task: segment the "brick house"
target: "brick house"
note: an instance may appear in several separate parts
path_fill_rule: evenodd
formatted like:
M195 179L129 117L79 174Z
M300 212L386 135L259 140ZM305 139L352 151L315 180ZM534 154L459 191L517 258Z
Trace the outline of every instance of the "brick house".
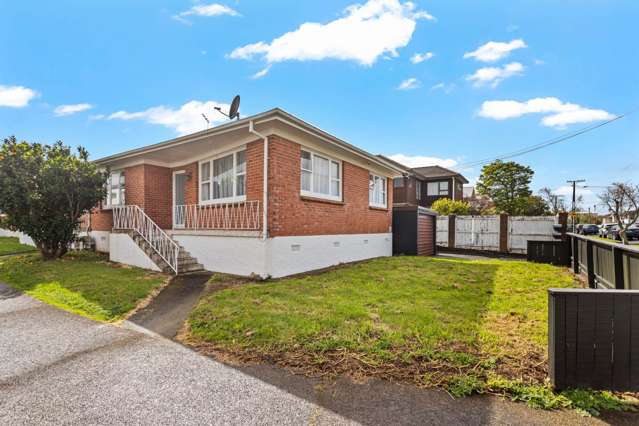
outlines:
M432 166L413 168L406 167L401 164L383 156L378 156L382 159L402 169L404 174L400 177L396 177L393 181L393 204L397 206L407 205L412 206L420 206L430 208L435 201L442 198L447 198L460 201L464 199L463 190L464 184L468 184L468 180L464 176L459 173L440 166Z
M240 120L229 122L211 129L100 159L95 162L110 170L107 199L90 214L90 234L95 239L98 250L109 252L112 260L152 269L161 269L177 273L203 269L233 274L278 277L326 267L336 264L392 254L392 222L393 178L401 176L402 170L393 164L347 143L278 108Z

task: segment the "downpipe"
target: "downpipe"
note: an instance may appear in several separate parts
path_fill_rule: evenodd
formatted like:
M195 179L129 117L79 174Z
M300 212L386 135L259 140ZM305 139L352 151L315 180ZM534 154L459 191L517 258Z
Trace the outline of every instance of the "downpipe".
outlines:
M249 123L249 132L257 136L263 140L264 145L263 149L264 153L263 162L263 204L262 225L263 229L262 236L262 240L266 240L268 236L267 220L268 216L268 138L255 130L253 119Z

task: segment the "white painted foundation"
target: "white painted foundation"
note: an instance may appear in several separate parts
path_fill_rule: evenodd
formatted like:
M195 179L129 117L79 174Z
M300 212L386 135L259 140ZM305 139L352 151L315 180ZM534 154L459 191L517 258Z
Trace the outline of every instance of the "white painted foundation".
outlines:
M158 267L134 241L128 234L116 233L111 233L109 240L109 258L111 261L138 267L149 270L157 271L161 271Z
M173 238L179 243L208 270L244 276L255 275L276 278L328 267L342 263L392 255L392 233L381 234L355 234L279 237L270 238L265 241L259 238L204 235L186 235L174 234Z

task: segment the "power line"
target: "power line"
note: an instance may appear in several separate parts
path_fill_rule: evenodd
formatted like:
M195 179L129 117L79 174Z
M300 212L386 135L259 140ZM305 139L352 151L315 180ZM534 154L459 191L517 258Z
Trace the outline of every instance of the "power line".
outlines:
M639 108L614 117L598 124L583 128L575 132L560 136L549 140L498 156L461 164L456 166L456 168L471 167L490 163L496 160L513 158L519 156L571 139L575 137L599 128L625 117L639 110Z

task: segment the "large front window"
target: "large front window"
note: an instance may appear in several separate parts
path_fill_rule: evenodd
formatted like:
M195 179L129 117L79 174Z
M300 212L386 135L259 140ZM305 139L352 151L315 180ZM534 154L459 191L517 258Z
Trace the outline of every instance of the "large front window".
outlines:
M125 205L125 175L123 171L118 171L116 172L111 172L107 181L107 195L104 203L106 207L111 207L116 206Z
M429 182L427 185L427 196L445 196L449 194L449 181L441 181L439 182Z
M381 177L376 175L370 174L369 177L369 205L374 207L387 208L387 199L386 178Z
M301 152L301 194L314 197L326 198L332 200L341 201L341 163L335 160L330 159L324 156L303 150Z
M246 150L242 150L214 158L200 163L200 202L205 204L210 203L232 201L244 201L246 192Z

